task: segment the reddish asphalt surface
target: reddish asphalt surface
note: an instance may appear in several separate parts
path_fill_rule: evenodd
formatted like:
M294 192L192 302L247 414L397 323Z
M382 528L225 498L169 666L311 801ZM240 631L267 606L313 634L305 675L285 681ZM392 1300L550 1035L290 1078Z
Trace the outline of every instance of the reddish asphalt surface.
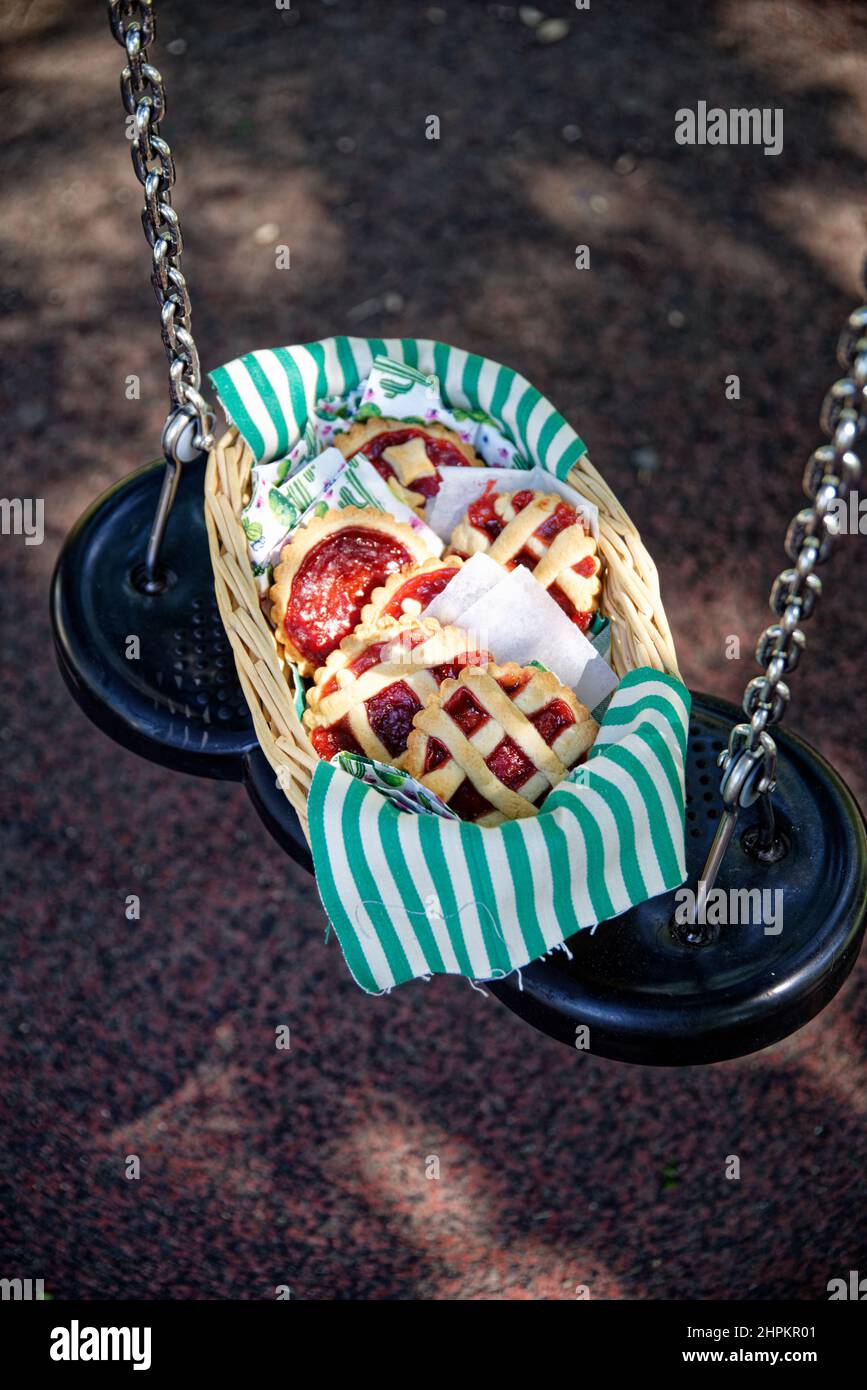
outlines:
M63 536L91 498L154 453L166 407L165 370L116 82L122 59L99 7L42 1L12 6L0 21L5 136L2 320L6 495L45 498L45 544L2 535L2 1030L0 1277L42 1277L54 1298L270 1299L280 1284L302 1299L569 1299L584 1284L594 1299L824 1299L828 1280L867 1266L863 1192L867 1159L866 958L829 1009L794 1037L746 1060L676 1071L613 1064L549 1042L461 980L440 978L370 999L353 985L309 879L267 839L242 788L165 772L112 745L74 706L54 665L47 583ZM194 0L162 15L152 58L164 73L196 334L206 367L249 349L346 332L439 337L516 366L574 422L655 555L687 683L736 700L745 684L808 452L819 442L818 405L835 374L836 334L858 299L867 206L867 23L863 7L841 3L738 3L549 4L569 31L548 43L509 6L301 0L290 10ZM864 538L839 543L794 687L790 726L817 745L864 800ZM783 109L784 151L675 144L675 111L698 103ZM291 271L275 270L275 244L291 246ZM590 270L575 270L575 245L591 246ZM423 138L428 114L441 117L440 142ZM141 896L141 921L124 918L128 894ZM279 1025L291 1026L291 1051L274 1049ZM727 1156L741 1157L741 1181L726 1180ZM724 398L728 375L740 376L740 400ZM141 1157L140 1180L126 1179L128 1154ZM742 659L726 659L729 635L740 636ZM127 376L140 377L140 400L126 399ZM428 1156L439 1156L441 1180L426 1178Z

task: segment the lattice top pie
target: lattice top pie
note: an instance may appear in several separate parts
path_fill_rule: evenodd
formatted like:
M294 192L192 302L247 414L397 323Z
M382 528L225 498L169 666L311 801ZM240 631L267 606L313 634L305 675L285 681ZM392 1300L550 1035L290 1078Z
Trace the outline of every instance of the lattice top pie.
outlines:
M347 459L360 452L370 461L400 499L417 510L422 510L428 497L435 495L440 485L439 466L483 466L484 462L472 446L464 442L457 433L442 425L434 423L419 425L381 417L374 417L351 425L350 430L334 435L334 444Z
M454 529L448 552L464 558L483 550L508 570L524 564L580 629L586 631L598 606L601 587L599 578L600 566L595 539L588 534L578 512L557 495L527 490L496 494L493 480Z
M599 729L586 708L551 672L511 664L464 668L457 679L448 679L414 718L403 766L410 774L443 799L463 819L485 827L536 814L543 798L589 750Z
M421 620L409 616L382 621L379 625L358 628L316 673L308 695L304 721L317 754L328 760L341 749L361 753L384 762L395 763L405 749L413 718L429 698L438 695L442 681L455 677L469 664L488 664L491 653L468 649L469 635L458 627L442 627L433 619Z
M283 548L270 593L274 626L290 657L304 676L311 675L355 628L370 597L392 573L430 557L428 547L413 528L376 509L335 509L297 529Z
M440 559L433 558L393 573L384 585L372 594L370 602L362 611L361 622L366 626L371 626L382 620L394 619L406 615L419 616L423 611L456 575L464 562L455 555Z

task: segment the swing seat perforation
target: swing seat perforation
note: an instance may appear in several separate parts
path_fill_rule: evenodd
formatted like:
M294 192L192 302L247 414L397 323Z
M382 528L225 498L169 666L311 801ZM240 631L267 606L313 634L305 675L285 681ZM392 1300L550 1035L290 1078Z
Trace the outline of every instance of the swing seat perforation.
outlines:
M106 733L131 750L174 769L228 780L242 776L242 758L255 744L248 707L237 678L233 656L223 628L213 590L202 509L203 460L185 466L166 535L162 559L170 581L161 595L145 595L131 582L154 513L165 467L161 460L145 466L101 496L74 526L61 552L52 582L51 600L56 649L64 678L83 709Z

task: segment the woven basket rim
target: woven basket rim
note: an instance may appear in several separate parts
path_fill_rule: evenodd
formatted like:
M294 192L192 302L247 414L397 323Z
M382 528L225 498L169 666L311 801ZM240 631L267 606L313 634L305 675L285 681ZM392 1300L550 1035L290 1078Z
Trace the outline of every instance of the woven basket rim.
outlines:
M205 477L205 517L218 607L232 650L240 683L252 717L257 738L309 841L307 801L312 775L319 760L298 715L283 652L262 609L249 560L241 512L248 495L254 454L235 426L231 425L210 452ZM662 602L656 568L632 521L585 451L564 479L599 510L599 553L604 565L600 611L611 621L611 663L618 676L645 665L680 679L673 641Z

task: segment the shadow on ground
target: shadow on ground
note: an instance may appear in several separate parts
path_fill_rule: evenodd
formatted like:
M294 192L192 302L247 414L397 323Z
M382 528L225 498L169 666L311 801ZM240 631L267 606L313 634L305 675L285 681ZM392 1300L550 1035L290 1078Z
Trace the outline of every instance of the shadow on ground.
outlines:
M825 1015L787 1042L745 1061L675 1073L624 1067L577 1055L539 1037L461 981L440 979L370 1000L353 987L309 881L263 835L242 791L160 772L107 743L70 703L52 661L46 590L59 541L90 498L154 452L165 404L165 374L116 85L121 56L100 16L69 1L20 7L2 22L6 276L2 292L7 494L46 498L47 543L37 548L2 537L4 914L1 1274L42 1277L55 1297L268 1297L283 1283L299 1298L569 1298L584 1283L595 1298L824 1298L827 1281L867 1261L859 1210L866 1156L863 964ZM544 45L511 6L301 2L288 12L197 0L163 15L154 59L165 72L197 340L210 367L250 348L347 332L438 337L512 364L553 400L579 429L655 555L687 682L736 700L753 670L751 656L808 452L818 443L817 408L833 376L836 333L857 300L866 206L867 24L845 4L716 3L549 7L570 22L564 39ZM840 542L795 688L791 725L817 745L863 797L863 551L858 537ZM697 102L783 108L786 147L776 160L753 148L676 146L674 113ZM275 270L275 243L291 245L291 272ZM127 894L141 896L141 922L124 919ZM591 246L591 270L575 270L575 245ZM430 113L441 117L440 142L423 138ZM291 1026L291 1051L273 1046L279 1024ZM727 1156L741 1158L740 1182L725 1179ZM140 1180L125 1178L128 1154L141 1157ZM729 375L740 376L740 400L724 396Z

